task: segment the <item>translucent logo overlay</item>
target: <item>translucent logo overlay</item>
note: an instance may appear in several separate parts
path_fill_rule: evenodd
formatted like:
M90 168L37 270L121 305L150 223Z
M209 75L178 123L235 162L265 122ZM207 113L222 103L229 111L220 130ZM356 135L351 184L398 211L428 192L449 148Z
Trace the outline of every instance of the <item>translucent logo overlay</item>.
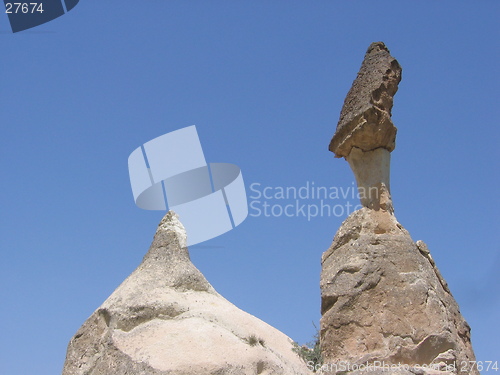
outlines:
M165 210L169 208L178 214L187 232L187 245L194 245L218 236L234 228L244 221L248 214L247 197L241 171L237 165L225 163L207 163L194 125L160 136L135 149L129 156L128 163L130 180L135 203L140 208L148 210Z

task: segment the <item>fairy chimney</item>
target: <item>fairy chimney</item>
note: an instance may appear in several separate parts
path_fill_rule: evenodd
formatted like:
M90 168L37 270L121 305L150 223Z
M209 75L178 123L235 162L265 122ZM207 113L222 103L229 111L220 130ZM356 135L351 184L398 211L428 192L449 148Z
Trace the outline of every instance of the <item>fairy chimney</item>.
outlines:
M349 216L337 231L331 247L322 255L320 340L324 366L322 374L358 374L368 370L373 374L418 374L422 375L441 374L480 375L476 368L469 368L475 359L470 340L470 327L461 315L458 305L424 242L414 242L409 234L397 220L393 212L389 181L390 153L395 147L396 128L391 119L392 100L401 79L401 67L381 41L370 45L360 70L345 100L338 125L329 148L338 157L343 157L349 162L357 181L362 208Z

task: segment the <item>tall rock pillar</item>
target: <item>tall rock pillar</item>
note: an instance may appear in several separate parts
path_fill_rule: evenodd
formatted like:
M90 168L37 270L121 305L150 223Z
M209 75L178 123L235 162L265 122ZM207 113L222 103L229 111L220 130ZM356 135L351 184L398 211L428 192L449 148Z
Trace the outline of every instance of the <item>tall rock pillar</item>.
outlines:
M401 76L401 67L383 43L377 42L370 45L357 77L345 100L337 128L329 147L336 157L345 157L356 177L362 208L349 216L342 224L335 236L332 245L322 256L321 289L321 329L320 336L325 374L356 374L368 370L373 374L480 374L469 365L475 359L470 340L470 328L460 313L459 308L425 244L421 241L413 242L409 234L395 218L390 193L390 152L395 148L396 128L391 120L391 109Z

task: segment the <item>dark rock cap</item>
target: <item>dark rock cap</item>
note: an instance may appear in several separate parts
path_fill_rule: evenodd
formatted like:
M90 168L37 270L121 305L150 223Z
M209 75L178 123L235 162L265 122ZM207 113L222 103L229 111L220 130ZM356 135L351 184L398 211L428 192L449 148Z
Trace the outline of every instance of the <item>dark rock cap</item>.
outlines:
M398 89L398 85L401 80L402 69L397 60L391 56L389 51L383 42L375 42L370 45L367 51L363 62L356 78L344 101L336 131L329 145L329 150L335 153L335 157L345 157L349 155L352 147L357 147L365 151L369 151L381 147L385 148L391 151L395 148L395 139L397 130L391 120L391 111L393 104L393 97Z

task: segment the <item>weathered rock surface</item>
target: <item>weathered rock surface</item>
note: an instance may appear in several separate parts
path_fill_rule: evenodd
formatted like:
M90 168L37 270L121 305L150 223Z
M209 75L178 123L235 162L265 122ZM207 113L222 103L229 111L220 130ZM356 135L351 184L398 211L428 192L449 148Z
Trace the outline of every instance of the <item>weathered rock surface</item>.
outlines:
M86 321L69 343L63 375L168 375L216 375L277 374L287 375L311 374L305 364L292 350L292 340L282 333L253 316L239 309L219 295L195 266L191 263L186 245L186 234L175 213L169 212L160 223L150 249L139 266Z
M336 157L347 157L354 146L366 151L370 151L380 147L386 148L389 152L395 148L396 129L391 120L391 111L393 104L393 97L398 89L402 70L397 60L392 57L384 43L378 42L370 44L358 74L344 102L337 128L329 146L330 151L334 152Z
M400 368L391 373L411 374L478 374L477 371L460 372L460 364L475 360L470 341L470 328L461 315L458 306L436 266L426 245L421 241L413 242L409 234L389 211L362 208L349 216L340 227L329 250L324 253L322 259L321 290L322 301L321 336L322 351L325 363L332 364L343 362L351 365L384 363L388 365L401 364ZM429 366L442 372L425 371L405 372L404 366ZM457 371L451 371L454 364ZM385 369L384 374L391 374Z

